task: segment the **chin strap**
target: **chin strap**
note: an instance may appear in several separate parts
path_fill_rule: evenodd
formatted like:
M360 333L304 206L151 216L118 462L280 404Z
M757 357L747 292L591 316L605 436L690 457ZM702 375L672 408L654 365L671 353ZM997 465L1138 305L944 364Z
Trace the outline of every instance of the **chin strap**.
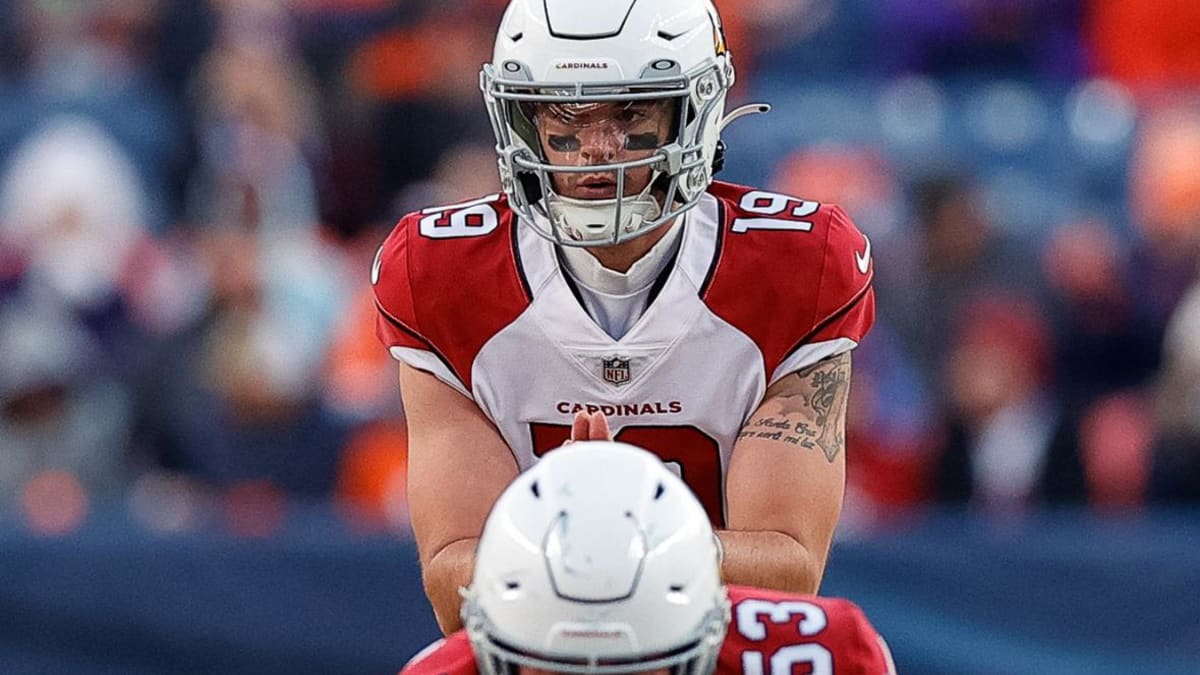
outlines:
M616 206L618 199L585 200L566 197L552 192L545 199L552 227L559 227L568 234L568 240L562 242L569 245L573 242L588 243L602 242L615 243L621 234L627 234L636 231L645 223L657 219L662 213L659 203L651 194L653 180L639 194L621 199L622 223L616 223Z

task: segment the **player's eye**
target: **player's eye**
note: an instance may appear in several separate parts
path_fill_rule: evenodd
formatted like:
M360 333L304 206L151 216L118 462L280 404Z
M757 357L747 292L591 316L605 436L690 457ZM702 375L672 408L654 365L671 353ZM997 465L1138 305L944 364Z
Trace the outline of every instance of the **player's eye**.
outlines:
M626 137L625 146L626 150L654 150L659 148L661 144L657 133L641 133L639 134L631 134Z
M548 137L548 144L551 149L557 152L575 152L579 151L581 145L578 136L550 134Z
M634 109L626 109L619 111L615 117L617 121L627 124L637 122L647 118L646 114L640 110Z

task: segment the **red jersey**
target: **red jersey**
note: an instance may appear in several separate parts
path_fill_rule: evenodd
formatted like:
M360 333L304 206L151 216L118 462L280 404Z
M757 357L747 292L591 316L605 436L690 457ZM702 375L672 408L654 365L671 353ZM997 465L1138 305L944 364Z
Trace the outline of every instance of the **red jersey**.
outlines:
M791 675L797 672L819 675L892 675L895 671L887 646L860 608L849 600L802 595L747 587L728 586L732 608L732 620L720 652L717 670L718 675Z
M382 245L373 265L372 280L379 312L376 331L395 359L430 373L473 400L498 429L523 471L568 438L573 415L580 410L605 412L616 440L644 447L677 467L718 527L724 524L723 476L741 428L763 400L767 388L782 377L857 346L875 320L870 244L840 208L718 181L683 217L678 251L655 283L652 301L626 334L613 339L586 312L553 244L520 222L501 195L407 215Z
M895 669L886 644L858 607L848 600L793 594L747 587L727 586L733 616L718 657L716 675L791 675L798 672L816 675L894 675ZM429 647L413 658L401 671L401 675L478 675L476 663L465 632L459 631Z

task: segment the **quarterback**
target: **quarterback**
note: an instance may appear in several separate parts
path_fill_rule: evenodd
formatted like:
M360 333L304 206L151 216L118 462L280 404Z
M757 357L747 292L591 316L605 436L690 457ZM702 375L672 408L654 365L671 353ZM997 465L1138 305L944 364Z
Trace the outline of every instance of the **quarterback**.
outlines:
M646 448L668 463L697 494L724 546L723 576L728 582L803 593L817 592L843 498L845 478L844 424L851 371L850 355L875 320L870 244L840 207L713 180L723 160L722 127L757 105L726 113L725 100L735 74L716 9L709 0L512 0L501 21L492 61L483 67L480 84L493 126L503 193L404 216L380 248L371 271L381 340L400 363L399 381L409 427L409 500L427 594L444 631L459 628L460 588L470 581L476 544L487 513L503 489L521 472L568 439L612 438Z
M887 675L895 672L887 646L857 606L847 601L720 584L718 548L704 509L681 481L651 454L626 444L592 441L561 449L518 478L497 502L481 536L473 581L466 591L463 616L466 627L415 656L401 675L533 675L538 673L786 675L801 671L815 675Z

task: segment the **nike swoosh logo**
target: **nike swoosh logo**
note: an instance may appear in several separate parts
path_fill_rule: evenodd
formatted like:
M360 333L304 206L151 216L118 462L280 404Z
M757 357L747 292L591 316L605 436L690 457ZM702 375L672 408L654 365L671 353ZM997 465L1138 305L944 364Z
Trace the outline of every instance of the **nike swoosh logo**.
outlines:
M371 274L371 281L372 285L377 285L380 277L380 273L382 262L382 257L384 248L382 244L377 251L372 265Z
M867 274L870 262L871 241L864 234L864 239L866 242L866 246L864 251L860 253L856 251L855 253L855 257L858 269L863 275Z

